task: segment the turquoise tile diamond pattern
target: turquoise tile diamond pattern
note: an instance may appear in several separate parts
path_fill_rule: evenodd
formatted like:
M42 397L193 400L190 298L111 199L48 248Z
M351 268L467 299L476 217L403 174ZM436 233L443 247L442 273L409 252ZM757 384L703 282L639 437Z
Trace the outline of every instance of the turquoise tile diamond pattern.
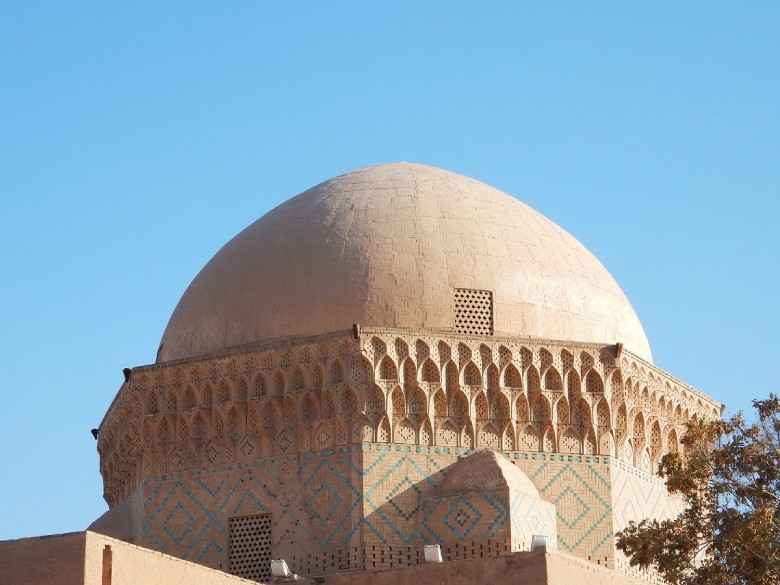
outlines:
M377 466L375 461L368 467L364 482L367 488L363 496L366 524L382 543L398 540L408 545L417 540L423 540L421 528L426 518L423 510L428 492L436 486L435 474L440 468L428 454L419 461L411 455L384 452L379 455L386 465ZM383 468L385 473L378 474ZM394 458L395 462L387 466ZM370 473L374 469L378 473Z
M550 542L557 542L557 520L555 507L523 494L515 494L510 504L509 514L512 527L513 546L517 546L521 544L526 547L530 545L532 536L540 534L550 536Z
M664 483L659 478L635 469L616 460L613 464L612 474L613 486L612 496L613 502L615 530L622 530L631 520L638 521L650 517L656 518L660 520L676 517L683 509L682 502L669 497Z
M196 522L193 516L181 503L177 503L172 512L170 512L162 523L162 527L168 536L178 544L183 540L192 529L196 526Z
M480 495L495 512L495 514L487 527L482 534L482 538L492 538L496 537L506 524L509 519L509 506L505 499L499 496L493 491L481 492Z
M168 554L214 566L224 562L227 539L226 525L228 517L266 513L272 508L280 509L278 502L288 496L283 475L290 464L280 459L266 459L242 465L229 466L147 478L144 487L146 514L142 530L147 545Z
M249 515L256 510L267 511L266 507L258 498L252 490L252 488L246 488L237 503L233 508L231 516L238 516ZM256 491L264 491L261 486L257 486L261 489Z
M537 486L543 499L556 504L557 520L557 546L569 553L590 556L594 558L611 557L614 553L611 541L614 534L612 523L612 503L609 496L611 490L609 470L609 464L600 460L592 461L579 456L550 456L548 461L536 461L532 472L527 466L520 467L529 470L528 475Z
M647 491L627 469L616 476L613 495L610 472L614 463L592 459L575 461L561 457L514 455L515 464L531 478L545 501L556 503L558 513L529 496L514 493L507 505L506 494L490 491L472 492L463 497L433 497L433 491L446 475L447 467L458 459L455 453L381 444L366 444L292 457L274 457L244 463L146 478L142 493L145 516L142 528L145 545L179 557L218 567L226 558L228 517L273 514L273 549L301 558L375 544L416 546L423 543L503 538L511 525L512 542L529 541L531 535L541 533L556 537L560 548L581 556L614 556L612 513L624 518L659 512L667 504L662 483Z
M238 486L234 485L227 490L224 480L210 485L199 479L189 485L199 489L197 495L179 478L172 480L160 480L160 485L155 485L146 501L146 505L153 508L143 525L143 532L155 545L158 550L186 559L191 558L194 553L197 559L202 559L207 549L224 550L218 541L207 540L205 547L195 548L202 543L204 535L214 530L224 532L225 528L222 519L223 511L236 492ZM182 519L186 520L182 529Z
M300 492L304 509L310 513L309 527L304 523L298 526L309 539L324 551L336 545L347 546L354 537L355 529L349 530L349 520L355 518L363 497L360 476L355 471L355 466L349 457L343 454L337 458L325 456L318 460L310 460L300 466L297 477L303 480ZM291 501L284 513L296 507L295 501ZM298 542L292 531L288 536L291 541ZM301 550L309 550L309 545L300 543ZM315 505L320 508L315 511Z
M199 563L203 562L204 558L210 553L214 554L218 558L224 557L226 553L224 548L218 544L215 540L210 540L196 558L195 561Z
M508 525L509 511L503 496L493 491L472 492L456 501L451 497L434 497L434 489L446 475L446 466L456 460L450 453L437 453L413 454L397 452L384 452L384 464L365 478L366 492L364 496L366 513L365 525L370 527L378 543L417 545L433 542L441 543L494 538ZM366 464L377 454L371 452Z
M420 508L420 501L424 496L423 492L408 477L404 477L391 491L387 496L387 500L397 513L401 515L405 520L409 520L416 515Z
M334 515L344 500L334 488L327 481L317 487L312 495L305 501L305 507L311 514L315 518L326 524ZM325 510L325 517L320 512L321 508Z
M483 515L479 512L475 506L464 497L459 495L455 499L448 511L443 518L443 523L461 540L465 540L469 535L472 529L476 526Z
M558 518L568 528L574 528L587 514L591 508L586 503L570 486L566 486L557 496L553 501L558 512Z

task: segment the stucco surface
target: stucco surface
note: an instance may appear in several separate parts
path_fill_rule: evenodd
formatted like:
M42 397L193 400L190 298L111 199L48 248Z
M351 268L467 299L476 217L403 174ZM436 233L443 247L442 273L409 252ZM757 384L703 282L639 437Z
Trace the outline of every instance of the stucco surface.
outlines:
M132 505L130 500L124 500L106 512L88 526L86 530L109 536L132 543L135 539L134 521Z
M174 583L187 583L201 585L250 585L254 582L131 544L89 531L0 542L0 585L126 585L168 585ZM110 559L107 567L107 548Z
M275 339L313 335L347 329L354 325L438 331L453 331L455 288L492 292L494 334L599 343L621 342L639 356L651 361L649 344L640 323L625 295L603 265L573 236L517 199L475 180L440 169L405 162L362 168L322 183L275 208L228 242L201 271L182 297L163 335L158 362L201 356Z
M177 558L88 531L86 535L86 546L84 554L84 585L104 585L102 578L103 570L104 548L108 546L112 549L111 585L161 585L182 584L205 585L251 585L255 582Z
M0 585L39 585L45 583L64 585L83 585L85 576L84 556L86 533L80 532L57 535L0 541Z
M173 583L189 583L201 585L249 585L255 582L91 532L67 534L0 542L0 582L4 585L37 585L53 583L68 585L167 585ZM326 575L322 579L325 585L399 585L425 583L438 583L452 585L489 585L521 583L528 585L548 585L586 581L591 585L637 585L644 582L561 552L540 548L535 551L496 556L492 554L482 557L438 563L426 563L408 567L398 567L388 570L372 570ZM301 579L294 582L308 585L313 581Z
M98 441L106 500L112 508L129 509L121 502L130 498L135 543L216 568L232 562L230 539L253 548L242 576L268 564L263 555L281 556L299 575L312 576L348 569L389 568L421 562L422 544L439 542L447 561L527 549L534 534L546 534L559 549L615 568L614 534L629 519L669 515L664 483L648 474L665 452L676 450L687 419L719 416L721 405L626 350L619 355L601 344L530 342L518 339L364 328L357 339L347 332L257 346L218 356L134 368L100 426ZM238 529L230 529L230 522L252 524L265 544L257 547ZM114 518L108 528L128 526Z
M485 450L459 460L435 491L435 495L442 496L465 493L473 491L508 489L536 499L541 499L539 492L532 482L524 473L498 452Z

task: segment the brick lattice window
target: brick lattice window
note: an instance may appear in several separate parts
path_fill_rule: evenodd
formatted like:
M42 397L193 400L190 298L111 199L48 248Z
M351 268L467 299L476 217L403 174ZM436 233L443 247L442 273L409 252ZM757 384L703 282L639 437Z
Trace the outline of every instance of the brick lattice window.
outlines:
M272 577L270 570L271 550L271 514L264 514L251 516L235 517L229 519L229 572L241 577L257 581L271 581Z
M491 291L464 289L455 289L455 332L473 335L493 335L493 300Z

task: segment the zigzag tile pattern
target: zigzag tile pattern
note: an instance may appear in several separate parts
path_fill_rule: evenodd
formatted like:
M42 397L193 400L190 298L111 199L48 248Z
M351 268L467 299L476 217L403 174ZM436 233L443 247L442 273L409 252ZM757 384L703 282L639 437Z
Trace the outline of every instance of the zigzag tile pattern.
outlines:
M613 556L610 487L610 466L608 458L553 454L548 456L536 455L527 460L521 458L520 466L529 476L538 488L543 498L555 504L557 513L557 537L558 547L568 552L608 564Z
M504 454L531 478L545 500L556 504L557 518L531 498L517 497L507 503L506 496L489 490L469 497L434 498L432 492L445 476L448 467L467 451L382 444L368 444L327 450L304 457L272 458L195 472L146 477L142 491L146 519L142 529L145 544L172 555L219 568L228 553L228 518L272 513L274 551L295 563L301 574L316 574L332 569L420 562L419 550L429 542L447 543L452 559L469 555L467 547L495 546L497 551L528 547L531 536L553 525L559 549L612 566L615 561L613 515L622 520L647 514L666 514L670 509L663 499L663 484L656 479L604 458L508 452Z
M612 473L612 498L614 513L615 530L619 531L627 525L629 521L639 521L645 518L652 517L660 520L675 517L682 509L682 502L668 495L664 482L659 478L633 468L619 462L614 462Z

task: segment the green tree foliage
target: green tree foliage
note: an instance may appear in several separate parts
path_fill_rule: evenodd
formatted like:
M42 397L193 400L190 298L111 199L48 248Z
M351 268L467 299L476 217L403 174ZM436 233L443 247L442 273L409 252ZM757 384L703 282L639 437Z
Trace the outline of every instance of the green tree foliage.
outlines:
M631 557L631 564L643 567L655 567L666 580L673 585L780 584L780 405L780 398L771 394L769 399L753 402L758 422L748 422L741 413L726 421L694 421L689 423L682 441L684 455L673 452L663 456L659 470L671 494L681 497L686 507L678 517L666 521L646 520L631 524L618 535L617 547Z

